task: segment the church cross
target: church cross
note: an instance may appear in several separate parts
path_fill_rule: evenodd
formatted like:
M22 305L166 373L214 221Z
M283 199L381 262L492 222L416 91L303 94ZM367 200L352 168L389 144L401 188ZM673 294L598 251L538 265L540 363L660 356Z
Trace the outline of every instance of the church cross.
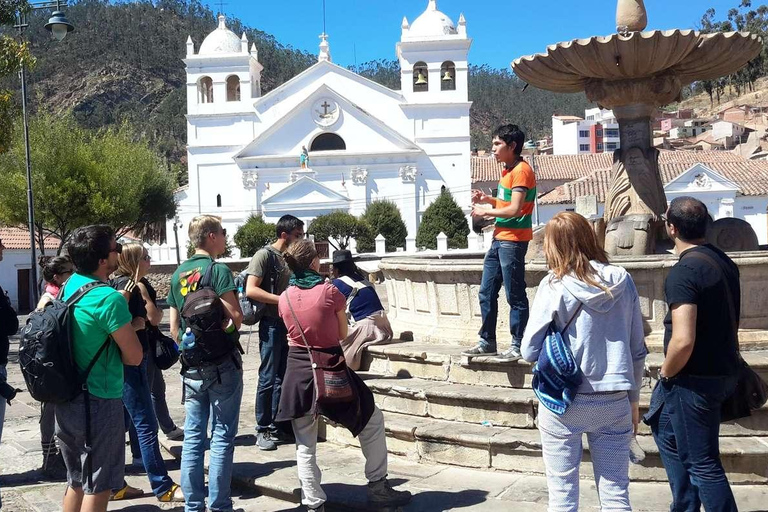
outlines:
M326 115L328 115L328 109L331 105L326 101L324 101L324 103L320 105L322 106L324 110L323 114Z
M223 15L224 11L223 7L228 4L226 3L222 0L218 0L216 3L218 4L219 8L219 13Z

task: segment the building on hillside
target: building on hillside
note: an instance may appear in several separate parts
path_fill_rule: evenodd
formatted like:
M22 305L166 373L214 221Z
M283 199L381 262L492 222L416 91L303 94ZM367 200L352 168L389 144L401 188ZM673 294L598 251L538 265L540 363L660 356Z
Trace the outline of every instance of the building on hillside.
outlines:
M585 117L553 115L552 120L553 155L575 155L607 152L611 153L620 147L619 130L618 123L612 111L599 108L585 109Z
M669 139L685 139L698 136L707 131L712 130L710 120L704 119L686 119L666 118L660 120L660 131L669 133Z
M712 139L723 144L726 149L732 149L739 144L746 141L749 135L753 130L735 122L720 120L712 123Z
M768 160L751 160L728 151L660 151L659 167L668 201L680 195L688 195L698 198L706 204L714 220L726 217L733 217L745 220L752 226L761 245L768 244ZM580 197L593 196L597 199L599 216L603 214L604 203L611 179L611 164L602 168L592 169L583 168L581 177L556 188L538 199L539 222L544 223L560 211L575 210L576 199ZM580 162L576 160L570 161L563 159L557 164L565 170L578 166ZM603 164L598 155L592 155L599 165Z
M0 266L0 286L8 295L14 308L20 312L27 312L34 308L31 290L36 286L32 283L31 272L31 249L29 231L24 229L0 227L0 240L5 248ZM60 241L52 236L45 240L44 246L46 254L51 255L55 254L59 247ZM39 246L37 252L38 256L40 252ZM39 270L40 277L43 277Z
M401 70L401 90L392 90L333 63L327 34L322 34L317 63L264 96L260 87L262 69L256 47L227 28L224 16L219 17L219 27L206 37L196 53L193 41L188 38L186 59L189 186L177 190L180 220L185 227L193 216L203 213L222 215L224 227L232 234L254 213L273 223L284 214L294 214L309 225L316 216L338 210L360 215L371 201L384 198L398 204L410 236L415 236L423 212L445 186L468 214L470 203L470 142L468 89L468 54L471 44L463 14L456 24L437 8L436 0L429 0L425 11L410 24L404 17L396 50ZM187 242L186 228L178 231L182 248Z

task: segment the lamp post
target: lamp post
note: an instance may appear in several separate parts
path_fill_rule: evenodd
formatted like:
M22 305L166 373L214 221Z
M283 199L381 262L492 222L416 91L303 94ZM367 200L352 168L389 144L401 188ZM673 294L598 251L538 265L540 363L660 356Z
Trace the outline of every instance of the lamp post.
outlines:
M28 206L28 227L30 236L31 264L30 277L32 281L32 298L35 305L38 300L38 279L35 237L34 204L33 196L28 121L28 115L26 77L26 66L22 63L19 72L21 84L21 92L26 165L27 198ZM18 30L19 39L22 39L24 29L28 26L27 19L28 11L55 9L45 26L52 34L57 41L61 41L69 32L73 31L74 27L68 20L61 10L61 6L66 4L68 0L33 2L29 4L27 10L17 12L16 23L14 27Z
M175 241L175 249L177 261L177 265L181 263L180 254L179 242L178 233L178 229L182 224L178 215L177 214L174 218L173 226Z

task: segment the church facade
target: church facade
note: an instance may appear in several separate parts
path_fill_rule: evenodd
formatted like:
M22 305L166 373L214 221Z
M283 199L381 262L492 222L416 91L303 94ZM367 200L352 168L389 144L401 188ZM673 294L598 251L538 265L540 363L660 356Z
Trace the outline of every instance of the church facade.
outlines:
M253 214L262 215L267 222L275 222L284 214L296 215L309 226L316 216L339 210L360 216L371 201L384 198L398 204L410 237L415 237L423 211L446 187L468 214L470 202L470 143L467 58L471 43L462 14L457 25L437 9L436 0L429 0L427 8L412 24L403 18L401 39L395 46L401 69L401 90L391 90L332 62L327 35L322 34L317 63L264 96L260 86L262 69L256 47L227 29L225 17L219 16L219 27L206 37L196 53L192 38L187 39L187 77L188 185L177 190L180 246L187 244L186 227L190 219L201 213L222 216L224 227L232 234ZM172 233L172 220L167 231Z

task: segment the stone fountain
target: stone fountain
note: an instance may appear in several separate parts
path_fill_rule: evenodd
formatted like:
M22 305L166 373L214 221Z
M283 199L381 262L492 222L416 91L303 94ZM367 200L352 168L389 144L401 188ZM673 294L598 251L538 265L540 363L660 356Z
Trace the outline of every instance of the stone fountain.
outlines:
M691 30L643 31L647 24L647 15L642 0L619 0L617 12L617 34L576 40L549 46L546 53L516 59L511 66L520 78L540 88L567 93L585 91L590 100L614 111L620 126L621 148L614 153L613 177L605 208L605 244L613 262L624 267L632 274L639 292L648 345L656 351L661 348L667 306L664 297L664 279L678 258L669 254L654 254L663 227L660 218L667 206L658 167L658 151L652 147L651 118L658 107L677 100L683 86L697 80L711 79L735 72L761 51L761 38L747 33L725 33L703 34ZM474 345L481 322L478 300L483 254L448 254L438 256L431 255L384 258L379 265L385 277L392 324L397 334L410 331L417 342ZM742 301L740 337L743 349L768 347L768 257L765 252L742 252L731 254L741 271ZM527 293L532 300L536 287L548 270L544 262L537 258L526 263ZM508 308L502 294L499 304L498 340L508 340Z
M760 53L763 44L758 36L741 32L703 34L692 30L643 31L647 24L647 15L643 0L618 0L616 20L617 34L570 41L549 46L546 53L522 57L512 62L512 69L519 78L539 88L562 93L586 92L588 99L607 109L612 109L619 123L621 148L615 151L611 184L605 202L605 246L610 255L641 255L654 253L656 242L664 231L660 215L666 211L667 205L658 166L658 150L653 147L651 120L658 107L679 100L682 87L696 81L717 78L737 71Z

